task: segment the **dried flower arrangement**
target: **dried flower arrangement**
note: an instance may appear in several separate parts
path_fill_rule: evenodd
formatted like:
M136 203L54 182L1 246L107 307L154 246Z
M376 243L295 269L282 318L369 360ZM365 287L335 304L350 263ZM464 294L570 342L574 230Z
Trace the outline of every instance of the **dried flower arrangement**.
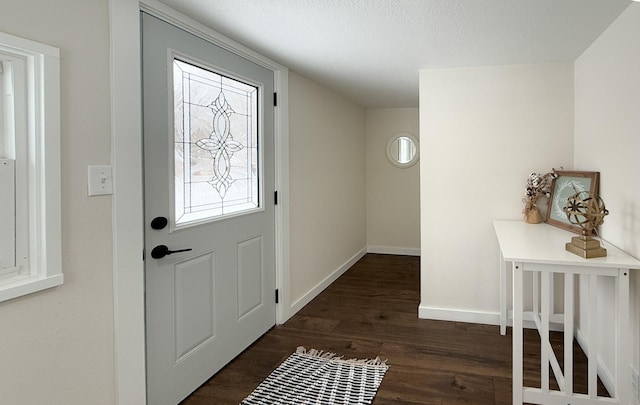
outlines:
M542 222L542 217L536 205L538 200L543 196L549 197L553 180L558 177L555 167L550 172L543 174L533 172L528 176L523 201L525 204L523 211L525 217L525 221L529 223L538 223Z

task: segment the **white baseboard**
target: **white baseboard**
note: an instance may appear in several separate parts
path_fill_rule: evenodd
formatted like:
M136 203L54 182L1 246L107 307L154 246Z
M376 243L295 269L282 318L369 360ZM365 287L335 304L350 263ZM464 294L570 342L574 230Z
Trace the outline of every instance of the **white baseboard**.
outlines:
M427 319L448 321L457 322L474 323L490 325L500 325L500 318L498 312L491 312L473 311L453 309L436 308L425 306L421 304L419 308L418 318ZM532 312L526 312L523 316L523 327L527 329L537 329ZM550 323L549 327L551 331L563 331L563 324L559 323ZM507 326L512 326L512 318L507 318Z
M616 387L614 375L605 365L600 356L598 354L597 359L597 373L603 384L606 388L609 393L613 396L616 391L615 387ZM580 328L576 328L575 336L578 343L582 349L585 354L589 357L588 348L589 344L589 340Z
M421 252L420 248L393 247L381 246L368 246L367 253L382 254L404 255L407 256L420 256Z
M436 308L425 306L420 303L418 317L422 319L442 320L447 321L461 322L494 325L500 325L499 313L474 311L469 311L452 309Z
M306 305L343 274L367 253L367 249L363 248L318 284L309 291L302 297L291 304L290 311L290 316L292 316Z

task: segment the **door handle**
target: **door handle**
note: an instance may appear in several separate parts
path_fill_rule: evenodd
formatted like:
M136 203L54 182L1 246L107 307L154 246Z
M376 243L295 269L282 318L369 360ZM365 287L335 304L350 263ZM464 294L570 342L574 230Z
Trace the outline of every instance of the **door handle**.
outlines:
M155 259L160 259L168 255L175 253L181 252L192 251L192 248L181 249L177 250L171 250L165 245L157 245L159 246L154 247L151 252L151 257Z

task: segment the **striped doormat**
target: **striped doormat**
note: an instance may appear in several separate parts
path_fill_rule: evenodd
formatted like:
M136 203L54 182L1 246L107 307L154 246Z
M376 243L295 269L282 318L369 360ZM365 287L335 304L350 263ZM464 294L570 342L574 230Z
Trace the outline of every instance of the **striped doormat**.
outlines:
M349 404L371 404L388 368L385 362L379 359L363 360L354 359L346 360L331 353L311 349L307 350L303 347L298 347L297 351L289 357L260 384L249 396L242 401L241 405L266 405Z

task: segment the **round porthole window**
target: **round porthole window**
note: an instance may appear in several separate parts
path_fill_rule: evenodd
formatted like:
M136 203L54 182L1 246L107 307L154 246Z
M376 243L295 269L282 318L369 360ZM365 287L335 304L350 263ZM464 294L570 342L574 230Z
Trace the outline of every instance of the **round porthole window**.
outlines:
M414 135L404 132L403 133L399 133L391 137L387 144L386 151L387 157L394 166L401 168L405 168L413 166L419 160L419 144L417 139Z

